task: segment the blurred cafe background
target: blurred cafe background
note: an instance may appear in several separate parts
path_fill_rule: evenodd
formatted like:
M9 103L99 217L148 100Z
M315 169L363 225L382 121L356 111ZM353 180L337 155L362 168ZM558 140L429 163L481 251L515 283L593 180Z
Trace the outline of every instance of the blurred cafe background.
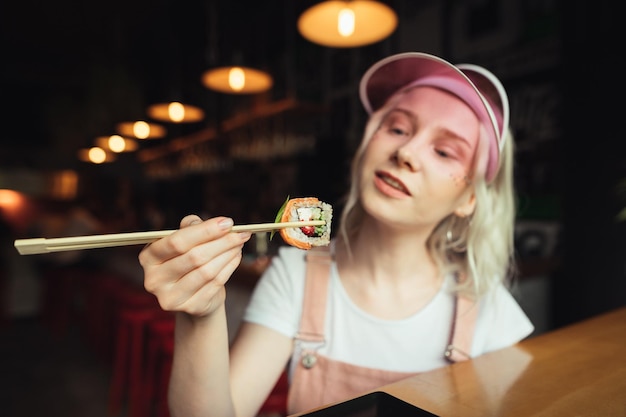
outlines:
M377 5L375 12L352 15L354 26L337 39L313 36L336 31L335 17L311 17L323 0L125 0L93 1L59 0L51 2L3 2L0 8L1 53L0 78L0 217L2 221L0 277L0 413L4 416L166 416L163 393L171 354L171 317L160 312L142 289L137 246L20 257L13 246L14 239L177 228L180 218L189 213L232 216L237 223L270 222L287 196L316 196L340 211L351 156L358 143L366 115L358 99L358 79L373 62L395 52L420 51L437 54L451 61L478 63L490 69L501 79L511 96L511 125L517 141L515 178L519 201L515 240L519 269L512 291L535 324L537 335L626 304L626 215L619 216L626 204L626 159L624 151L624 62L621 15L609 0L396 0L347 2L349 6ZM256 279L282 242L260 233L245 246L245 259L229 284L229 303L233 332ZM264 413L278 413L269 401Z

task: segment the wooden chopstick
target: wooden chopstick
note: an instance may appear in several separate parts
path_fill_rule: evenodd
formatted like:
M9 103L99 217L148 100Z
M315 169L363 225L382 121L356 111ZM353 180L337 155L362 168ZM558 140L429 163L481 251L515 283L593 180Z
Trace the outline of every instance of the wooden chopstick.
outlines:
M177 230L162 230L160 231L134 232L70 237L52 238L41 238L19 239L15 240L14 245L21 255L37 254L64 251L135 245L146 244L167 236ZM259 232L276 230L286 228L325 225L325 220L316 220L314 221L282 222L276 223L266 223L243 225L236 225L232 227L231 232L248 232L252 233Z

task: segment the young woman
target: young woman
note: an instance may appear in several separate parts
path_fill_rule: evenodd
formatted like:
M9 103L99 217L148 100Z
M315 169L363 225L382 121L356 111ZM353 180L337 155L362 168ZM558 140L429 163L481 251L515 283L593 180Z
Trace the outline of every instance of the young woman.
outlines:
M435 56L419 53L393 55L373 65L361 79L360 101L371 116L353 162L351 184L337 237L325 251L307 251L283 246L257 285L234 343L229 347L224 306L225 284L240 262L242 247L251 235L229 232L233 220L222 216L204 221L196 216L185 217L178 232L147 246L140 255L147 290L156 295L164 309L177 312L175 356L168 398L173 416L254 416L287 365L290 377L289 412L294 413L346 399L395 380L517 343L530 334L534 328L506 288L513 252L514 200L512 178L513 143L508 124L508 99L499 81L488 70L472 65L455 66Z

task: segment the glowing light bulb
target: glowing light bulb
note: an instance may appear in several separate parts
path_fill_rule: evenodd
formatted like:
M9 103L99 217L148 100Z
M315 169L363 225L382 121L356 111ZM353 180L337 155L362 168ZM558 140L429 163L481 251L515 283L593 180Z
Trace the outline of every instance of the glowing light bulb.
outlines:
M185 119L185 109L183 105L179 102L173 102L168 105L168 113L171 120L175 122L179 122Z
M21 195L17 192L13 190L7 189L0 189L0 206L3 208L14 208L20 206Z
M339 11L338 18L338 31L341 36L345 37L349 37L354 33L355 29L355 15L353 10L349 8L344 8Z
M109 137L108 142L108 146L110 150L114 152L119 153L124 151L126 147L126 143L125 139L118 135L113 135Z
M243 70L239 67L233 67L229 72L228 81L229 85L232 89L236 91L240 91L244 88L245 84L245 75Z
M102 148L98 147L93 147L91 148L90 148L88 153L89 159L92 163L94 163L98 164L103 163L106 159L106 154L104 150Z
M150 127L147 122L141 121L137 121L139 122L135 122L133 126L133 130L134 136L140 139L145 139L149 137L150 133Z

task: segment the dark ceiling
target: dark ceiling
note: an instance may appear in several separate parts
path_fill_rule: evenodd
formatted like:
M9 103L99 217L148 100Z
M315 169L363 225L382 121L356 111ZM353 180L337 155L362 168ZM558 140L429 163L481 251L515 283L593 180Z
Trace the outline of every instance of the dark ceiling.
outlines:
M194 0L116 0L98 1L58 0L53 2L3 2L0 13L2 60L1 94L4 102L0 138L0 162L4 168L25 166L38 167L63 165L74 160L78 148L91 146L95 137L114 133L115 123L145 117L146 105L176 97L208 109L209 119L222 117L233 99L209 91L200 84L200 75L209 67L236 62L268 69L274 74L276 84L271 94L275 97L285 96L296 82L292 70L297 70L300 78L308 79L307 70L315 74L314 61L322 48L306 41L296 32L297 15L317 1L267 0L260 1Z

